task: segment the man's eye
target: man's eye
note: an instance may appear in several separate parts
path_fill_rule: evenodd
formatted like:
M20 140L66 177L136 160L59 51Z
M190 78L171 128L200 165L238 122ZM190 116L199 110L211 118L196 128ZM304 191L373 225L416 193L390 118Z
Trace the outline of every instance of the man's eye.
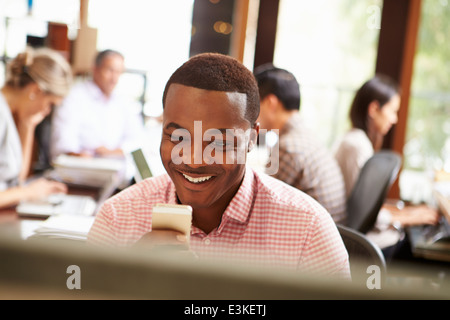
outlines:
M233 147L233 142L226 141L220 140L215 140L211 143L216 147L221 148L228 148Z
M221 147L226 146L226 142L218 140L214 140L212 143L216 146Z
M188 139L182 135L171 135L171 141L174 142L178 143L183 141Z

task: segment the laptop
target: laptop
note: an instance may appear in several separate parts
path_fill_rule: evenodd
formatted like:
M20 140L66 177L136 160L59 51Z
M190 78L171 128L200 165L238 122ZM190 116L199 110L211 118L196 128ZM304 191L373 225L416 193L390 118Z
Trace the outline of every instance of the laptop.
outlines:
M86 195L62 194L63 193L49 195L46 199L36 201L23 201L16 207L16 211L20 217L29 217L46 218L57 215L70 215L93 216L104 202L115 192L120 182L120 179L118 175L110 175L109 179L105 180L100 188L92 189L92 187L86 187L92 190L98 190L98 195L96 198Z
M153 176L152 171L150 168L149 162L147 160L142 149L138 149L132 152L131 152L136 169L135 176L136 183L148 178L149 178Z
M450 261L450 193L447 193L450 189L444 190L446 189L435 188L433 195L437 203L441 216L438 225L429 225L412 227L408 228L408 232L411 242L413 254L416 256L428 258L433 260Z
M17 215L24 217L30 217L47 218L54 215L76 215L91 216L95 213L97 206L97 201L93 198L89 196L62 194L52 194L45 199L38 201L29 201L21 202L16 208Z
M39 217L44 218L56 215L66 214L71 215L78 215L91 216L95 214L103 203L113 194L120 182L119 175L103 176L102 185L97 202L92 196L64 194L54 194L41 201L33 201L21 202L16 208L16 212L23 217ZM149 161L146 158L142 149L137 149L131 153L136 168L135 177L136 183L153 176ZM89 165L89 171L104 171L113 172L119 167L114 167L114 162L102 162L102 164L109 163L113 166L101 166L98 168L94 168L91 161ZM99 186L100 180L96 179L95 186ZM76 158L77 164L83 163ZM91 183L89 187L93 186Z
M16 208L18 215L22 217L32 217L47 218L56 215L70 215L93 216L104 202L115 192L120 181L116 178L112 179L101 188L98 195L97 200L90 196L84 195L62 194L52 194L45 199L40 201L25 201L20 203Z

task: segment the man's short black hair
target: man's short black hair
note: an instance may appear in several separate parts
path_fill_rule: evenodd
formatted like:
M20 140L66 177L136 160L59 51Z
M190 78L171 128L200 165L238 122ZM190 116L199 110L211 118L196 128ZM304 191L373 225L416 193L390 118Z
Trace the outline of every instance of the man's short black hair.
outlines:
M258 117L259 113L259 95L257 83L251 71L237 60L229 56L216 53L203 53L194 56L187 61L174 72L166 84L163 95L163 109L165 105L167 93L170 85L174 83L206 90L229 92L237 92L246 94L247 102L245 116L252 126Z
M254 74L259 86L259 92L261 100L265 98L269 94L274 94L283 103L285 110L299 110L301 101L299 84L293 74L287 70L275 67L271 62L260 66L255 69Z
M97 53L95 60L95 66L99 67L107 56L115 55L120 56L123 60L124 58L124 56L119 52L115 50L110 49L106 49Z

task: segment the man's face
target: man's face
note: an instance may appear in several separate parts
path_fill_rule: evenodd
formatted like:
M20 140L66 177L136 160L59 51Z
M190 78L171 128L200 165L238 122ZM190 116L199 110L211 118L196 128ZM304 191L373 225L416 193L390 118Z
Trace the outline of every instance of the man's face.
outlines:
M244 176L245 170L246 151L250 140L254 143L256 139L255 130L251 135L250 128L250 123L245 119L244 114L246 106L246 94L231 92L210 91L177 84L171 84L167 94L163 116L163 132L160 150L162 161L168 173L175 185L178 198L182 204L191 205L194 209L229 203L238 189ZM249 133L243 138L237 134L244 132Z
M94 69L93 76L94 83L95 82L105 95L109 96L112 93L118 82L120 77L124 70L124 61L122 57L114 54L104 58L100 66L96 66Z

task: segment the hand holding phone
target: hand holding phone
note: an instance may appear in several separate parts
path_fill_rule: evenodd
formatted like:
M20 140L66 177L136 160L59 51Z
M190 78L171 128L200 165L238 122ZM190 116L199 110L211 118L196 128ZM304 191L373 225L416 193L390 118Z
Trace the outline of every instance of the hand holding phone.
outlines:
M192 207L187 205L165 204L157 204L153 207L152 218L152 230L172 230L177 231L186 236L189 241L189 239L192 221Z
M158 204L153 207L152 218L152 231L146 234L139 240L139 244L151 245L153 247L157 246L161 247L176 246L188 247L190 232L192 221L192 209L190 206L182 205Z

